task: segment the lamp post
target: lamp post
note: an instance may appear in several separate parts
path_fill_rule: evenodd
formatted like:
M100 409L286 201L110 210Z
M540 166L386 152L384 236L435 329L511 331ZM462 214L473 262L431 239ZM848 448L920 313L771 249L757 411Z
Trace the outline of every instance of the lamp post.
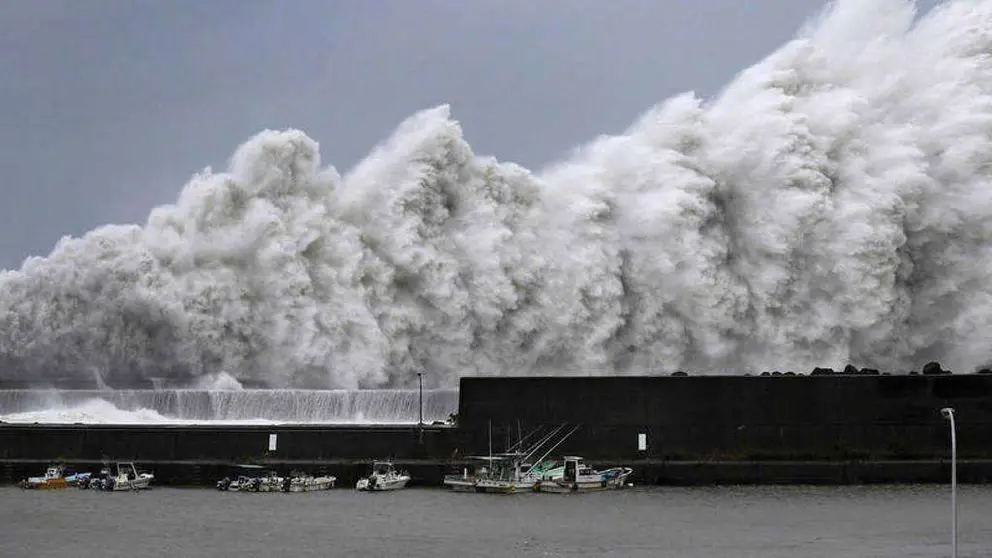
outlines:
M419 406L418 425L422 426L423 422L423 390L422 373L417 373L419 385Z
M423 388L422 373L417 373L419 386L419 404L418 427L418 443L423 444Z
M956 429L954 413L954 409L950 407L946 407L941 409L942 416L949 421L950 425L952 462L951 477L952 526L952 557L957 558L957 513L956 490Z

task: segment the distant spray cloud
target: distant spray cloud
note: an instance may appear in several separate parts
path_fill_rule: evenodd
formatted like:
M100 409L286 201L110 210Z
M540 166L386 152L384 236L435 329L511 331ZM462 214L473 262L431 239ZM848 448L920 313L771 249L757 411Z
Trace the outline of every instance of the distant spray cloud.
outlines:
M20 270L0 273L0 365L26 379L73 375L121 385L137 379L166 378L195 385L209 377L281 387L410 387L421 372L428 386L454 386L459 375L640 374L689 370L695 373L794 370L851 363L889 370L917 367L931 358L964 372L992 361L992 56L992 0L951 0L918 19L913 3L903 0L840 0L773 55L739 75L718 98L705 102L688 93L660 103L623 135L599 138L541 173L473 154L445 105L414 115L344 177L322 165L317 144L300 131L262 132L237 149L227 173L203 172L184 187L176 204L154 209L144 226L105 226L76 239L64 238L48 257L28 259Z

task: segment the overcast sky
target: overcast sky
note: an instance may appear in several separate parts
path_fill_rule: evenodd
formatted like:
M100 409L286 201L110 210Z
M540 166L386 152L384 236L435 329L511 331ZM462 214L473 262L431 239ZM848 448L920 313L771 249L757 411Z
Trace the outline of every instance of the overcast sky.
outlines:
M26 256L47 254L63 234L79 235L104 223L143 222L152 206L173 201L189 176L208 165L221 170L237 145L264 128L299 127L320 143L323 159L344 173L409 114L447 102L476 152L538 168L599 134L620 132L653 103L688 89L711 97L734 75L792 37L808 17L819 12L823 0L272 0L171 0L165 1L11 0L0 4L0 268L17 268Z

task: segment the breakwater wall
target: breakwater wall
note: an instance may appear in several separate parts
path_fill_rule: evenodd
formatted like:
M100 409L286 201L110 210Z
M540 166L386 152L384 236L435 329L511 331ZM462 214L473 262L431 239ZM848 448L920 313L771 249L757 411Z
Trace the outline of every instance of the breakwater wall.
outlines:
M528 432L565 423L580 426L552 455L581 454L593 465L625 464L634 467L634 482L656 484L944 482L950 477L949 428L938 409L947 405L957 409L960 482L992 482L992 375L923 375L906 376L821 374L806 376L730 376L463 378L458 393L458 425L180 425L84 425L0 424L0 481L13 482L56 460L91 471L104 459L128 459L155 471L159 484L210 485L238 463L256 463L284 473L294 469L335 474L343 485L352 484L374 459L388 457L412 472L416 484L438 485L445 473L467 465L467 456L502 450Z
M445 469L459 465L451 459L455 452L454 428L448 426L384 425L354 426L312 425L274 426L237 425L228 426L175 425L0 425L0 472L7 482L19 480L28 474L36 475L46 462L64 462L84 470L98 469L104 460L130 460L155 471L160 484L210 484L228 473L234 464L260 464L285 473L295 469L313 472L331 472L344 482L353 481L367 469L373 459L389 458L406 467L422 482L439 484Z
M494 448L499 451L522 432L561 423L582 425L559 449L560 453L573 453L597 460L710 461L847 461L938 460L949 458L949 423L940 416L939 408L949 406L956 408L959 457L992 460L992 375L830 375L801 376L731 376L463 378L460 386L459 417L459 448L468 453L482 453L488 450L491 429Z

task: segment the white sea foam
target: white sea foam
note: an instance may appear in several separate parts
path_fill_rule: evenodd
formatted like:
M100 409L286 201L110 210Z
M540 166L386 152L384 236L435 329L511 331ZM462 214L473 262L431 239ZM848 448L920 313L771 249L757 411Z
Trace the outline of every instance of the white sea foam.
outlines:
M422 416L426 423L443 422L458 410L458 392L454 390L425 390L422 397L418 390L360 390L204 389L158 389L154 390L0 390L0 421L15 423L155 424L416 424L421 417L420 404L424 405Z
M903 0L839 0L790 42L737 77L717 98L705 102L689 92L658 104L622 136L598 138L564 161L538 173L472 153L446 105L417 113L345 176L322 164L316 143L300 131L265 131L238 148L226 173L202 172L183 189L176 204L154 209L145 225L110 225L59 243L48 257L28 259L20 270L0 274L0 359L26 379L73 374L119 384L134 378L196 379L207 376L279 387L415 387L420 372L428 386L452 386L460 374L507 375L795 370L846 364L904 370L934 359L965 372L992 361L992 100L992 0L952 0L918 18L913 3Z
M43 409L0 415L0 421L14 423L70 424L74 423L93 424L181 424L190 422L164 416L150 409L123 410L104 400L93 398L71 407Z

